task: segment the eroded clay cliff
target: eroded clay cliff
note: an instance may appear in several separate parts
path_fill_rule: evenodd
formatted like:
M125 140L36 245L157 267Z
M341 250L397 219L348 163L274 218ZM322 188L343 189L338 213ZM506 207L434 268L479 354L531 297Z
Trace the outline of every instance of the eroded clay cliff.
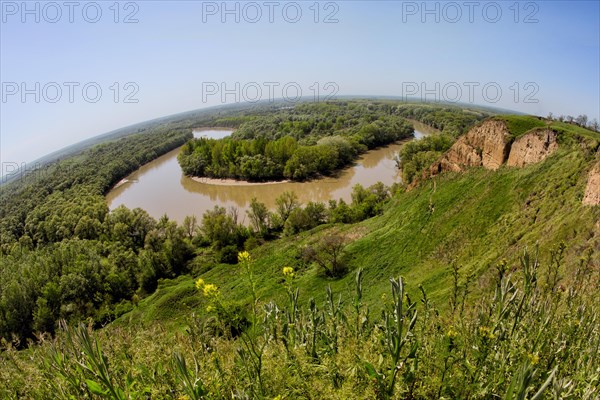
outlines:
M456 142L442 157L438 162L431 166L429 173L433 175L445 171L462 171L469 167L481 166L485 168L495 170L505 163L509 166L521 167L542 161L558 149L557 136L556 132L546 129L532 131L520 137L513 142L508 127L504 121L491 119L472 129L460 138Z
M455 144L446 152L439 162L433 165L431 171L433 174L444 171L461 171L468 167L481 166L490 169L497 169L503 164L508 155L508 150L510 134L505 123L501 121L489 120L478 126L473 128L468 132L457 140Z
M542 161L558 149L557 137L557 133L549 129L534 131L526 134L517 139L512 143L507 163L508 166L512 166L521 167Z
M471 167L483 167L494 171L504 164L510 167L522 167L542 161L558 150L557 132L548 128L540 128L534 129L513 140L505 121L490 119L475 127L458 139L448 151L421 176L424 180L441 172L448 171L459 172ZM586 205L600 205L600 161L597 161L589 173L584 196L582 202ZM411 186L416 186L416 180Z
M582 202L586 205L600 205L600 161L595 164L595 165L589 173L586 188Z

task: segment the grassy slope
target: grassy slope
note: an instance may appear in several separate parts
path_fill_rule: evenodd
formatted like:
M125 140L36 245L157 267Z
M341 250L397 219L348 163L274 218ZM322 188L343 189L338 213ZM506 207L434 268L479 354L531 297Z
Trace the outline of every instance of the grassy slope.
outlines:
M538 118L526 115L503 115L495 117L495 119L503 121L506 123L509 130L513 137L516 138L522 135L526 132L532 129L536 128L540 128L546 126L546 123Z
M527 132L531 130L547 127L560 133L568 136L572 138L578 138L597 140L599 139L600 134L570 123L557 121L551 121L534 116L524 115L500 115L493 118L505 122L511 134L513 139L515 139L523 135Z
M302 266L296 257L298 248L334 231L343 231L353 239L347 250L349 269L365 268L365 301L376 309L383 294L389 291L388 277L401 275L407 278L410 292L416 294L418 285L422 284L434 301L443 308L452 285L449 265L454 259L461 267L463 279L469 275L484 288L491 274L490 268L503 258L516 266L518 254L527 246L531 247L538 243L542 257L549 257L550 249L561 241L567 242L566 268L574 267L585 248L594 248L596 265L600 252L600 207L583 207L581 201L589 169L593 160L593 152L584 150L578 142L585 137L588 148L595 149L600 141L600 135L568 124L552 123L564 133L559 150L543 162L520 169L504 167L497 171L474 169L462 174L447 174L424 183L414 190L396 195L382 216L353 225L323 226L297 236L268 243L252 252L260 296L266 301L273 299L283 302L284 294L281 267L290 265L298 270L298 283L304 303L313 295L320 303L324 296L326 286L331 285L334 292L353 292L354 274L350 273L340 280L325 279L315 266ZM142 301L137 309L119 319L115 324L163 322L173 327L184 327L186 319L193 312L203 314L202 300L193 286L194 277L182 276L175 280L162 282L157 292ZM221 265L203 275L204 280L218 285L227 300L246 303L251 299L245 282L237 266ZM521 121L513 134L521 134L538 125Z

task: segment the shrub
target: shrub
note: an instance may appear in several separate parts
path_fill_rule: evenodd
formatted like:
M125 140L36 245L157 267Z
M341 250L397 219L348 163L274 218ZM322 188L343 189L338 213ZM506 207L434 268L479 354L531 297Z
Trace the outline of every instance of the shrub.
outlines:
M323 236L316 245L312 245L306 246L303 250L303 259L307 262L314 262L320 266L328 277L339 277L343 275L345 271L345 266L343 260L343 251L349 240L345 236L337 234Z
M237 259L238 249L236 245L231 245L223 247L218 253L219 261L219 262L227 264L232 264L232 265L237 263Z

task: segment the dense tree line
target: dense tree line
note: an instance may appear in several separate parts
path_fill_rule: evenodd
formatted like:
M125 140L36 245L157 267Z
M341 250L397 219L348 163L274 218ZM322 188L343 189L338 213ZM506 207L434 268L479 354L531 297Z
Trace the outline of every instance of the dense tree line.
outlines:
M302 104L290 109L286 108L260 118L244 118L232 117L232 121L242 123L231 137L219 140L203 139L193 139L185 145L178 158L184 174L203 177L239 179L257 181L290 179L299 181L330 173L349 164L362 152L409 137L414 129L402 117L391 114L392 109L388 106L360 102L356 103L332 102L333 103Z
M71 236L79 220L69 212L72 206L78 207L77 216L82 217L85 203L97 201L118 181L144 164L167 152L180 146L192 136L188 129L171 130L163 127L155 129L147 133L135 135L99 145L78 155L71 157L30 173L15 181L3 186L0 192L0 215L1 251L5 252L11 244L26 234L34 240L34 244L50 242ZM97 220L100 216L97 211L91 212L91 218ZM71 206L61 204L63 200ZM69 223L62 219L70 219ZM59 211L62 206L67 208ZM49 221L56 221L56 225ZM41 222L45 226L38 226Z
M491 113L481 111L467 110L454 106L440 106L428 104L401 104L396 106L395 113L406 118L417 120L442 132L455 138L465 133L475 124L491 115Z
M170 129L163 126L138 134L101 144L81 153L27 174L1 188L0 231L2 235L0 266L0 336L9 339L14 335L20 339L29 338L34 331L52 331L58 317L72 321L91 316L99 323L110 318L122 301L130 301L135 290L151 291L159 278L178 273L183 260L190 256L189 245L183 242L184 235L172 221L153 221L143 210L118 209L110 213L103 195L119 180L145 163L181 145L192 136L188 129Z
M97 324L101 324L128 310L137 296L153 292L160 278L174 277L183 272L182 268L193 253L191 244L180 227L176 223L165 218L157 222L141 209L129 210L122 207L110 213L105 213L105 218L87 238L81 238L76 235L64 240L35 248L23 241L13 246L10 252L2 257L0 264L0 274L2 281L0 288L0 336L10 340L13 335L20 339L30 338L33 332L54 332L58 318L74 322L89 317Z
M397 161L398 167L402 172L402 179L405 184L410 184L421 175L423 171L427 169L441 157L443 153L451 147L454 142L453 138L449 135L445 134L436 134L425 137L420 140L407 143L400 151Z

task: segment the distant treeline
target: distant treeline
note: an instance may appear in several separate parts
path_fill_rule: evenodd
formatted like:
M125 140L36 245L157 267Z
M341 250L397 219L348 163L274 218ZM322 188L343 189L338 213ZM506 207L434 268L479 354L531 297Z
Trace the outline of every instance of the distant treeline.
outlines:
M239 127L232 137L218 140L204 139L193 139L185 145L178 158L184 174L202 177L240 179L252 181L278 180L287 179L300 181L322 175L327 175L351 163L362 152L412 136L413 128L402 116L394 115L392 107L387 104L376 104L357 102L335 102L331 103L303 104L290 109L283 109L259 118L249 116L245 118L234 117L233 121L224 119L219 122L230 127L232 122L240 123Z
M429 104L403 104L396 107L396 113L401 116L407 118L417 120L440 131L444 134L456 138L464 133L478 122L492 115L492 114L484 111L468 110L453 106L445 106Z
M74 157L69 158L27 175L19 180L3 186L0 196L0 228L2 249L25 235L34 240L34 244L43 243L46 235L70 236L72 232L50 226L44 234L39 232L49 212L62 224L68 215L60 213L60 207L56 204L59 198L73 197L72 203L82 207L86 202L80 200L84 197L97 196L101 198L118 181L144 164L171 150L181 146L192 136L189 130L172 130L164 128L157 128L148 133L135 135L96 146ZM74 196L68 194L77 192Z

